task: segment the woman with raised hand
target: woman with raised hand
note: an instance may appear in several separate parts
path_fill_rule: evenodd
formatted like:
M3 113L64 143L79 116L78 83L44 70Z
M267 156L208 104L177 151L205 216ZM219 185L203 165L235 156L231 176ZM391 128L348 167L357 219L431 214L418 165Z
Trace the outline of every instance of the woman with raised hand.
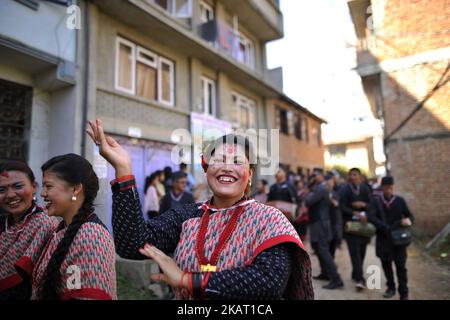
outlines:
M100 119L90 123L88 134L100 148L100 153L116 170L116 179L112 182L113 196L113 231L118 254L124 258L133 259L153 258L163 273L151 275L153 280L166 282L173 287L177 298L182 299L192 298L197 299L313 299L310 260L293 226L279 210L257 202L246 196L255 170L250 142L246 138L236 135L227 135L210 144L201 162L214 197L204 203L182 205L166 212L147 222L143 218L129 155L112 137L105 136Z
M35 265L32 271L32 299L43 299L47 300L62 299L116 299L115 251L112 237L107 229L94 212L94 203L99 187L98 179L90 163L81 156L74 154L67 154L52 158L42 165L43 177L43 186L41 194L46 203L46 207L50 216L58 216L62 219Z
M35 260L51 234L53 225L52 221L40 206L36 204L35 196L38 186L33 173L29 166L24 162L15 160L0 162L0 211L4 213L0 215L0 300L22 300L29 299L31 295L31 284L26 273L18 273L14 265L20 265L24 271L29 271L31 266L30 261L22 256L28 255Z

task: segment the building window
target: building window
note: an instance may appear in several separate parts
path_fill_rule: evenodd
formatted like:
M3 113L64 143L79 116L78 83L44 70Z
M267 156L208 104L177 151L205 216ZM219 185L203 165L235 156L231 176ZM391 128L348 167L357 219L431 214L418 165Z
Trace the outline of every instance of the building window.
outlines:
M283 133L287 135L289 134L288 122L288 118L287 111L281 108L277 108L278 112L278 128L279 128L281 133Z
M158 89L159 97L159 101L166 104L170 105L174 105L174 66L173 62L165 58L159 57Z
M137 55L137 90L136 95L144 97L153 100L157 100L157 72L158 68L157 61L157 55L149 51L142 48L138 48Z
M202 1L200 3L200 19L202 23L205 23L214 20L214 12L213 7L212 7L208 4Z
M241 33L239 32L238 42L237 59L239 62L243 63L252 68L254 68L254 47L253 42L246 37Z
M125 39L118 37L116 45L116 55L115 88L124 92L160 102L172 106L174 105L174 93L175 89L174 76L174 63L166 58L159 56L155 53L145 48L139 46Z
M311 132L312 138L313 143L314 143L319 146L321 145L321 140L320 127L314 127Z
M29 161L28 153L30 137L30 132L32 105L33 88L0 79L0 162L4 160L18 160Z
M330 156L335 157L345 157L346 151L346 145L331 145L330 147L329 145L329 150Z
M233 105L232 116L232 120L235 126L245 129L255 128L255 109L256 109L254 101L236 93L233 93L232 96Z
M216 116L216 86L215 81L210 79L206 77L202 77L201 79L202 95L202 102L203 112L206 114L213 115L211 116Z
M116 89L129 93L134 94L135 90L135 51L136 47L133 43L118 37L116 45L116 84L115 82Z
M192 17L192 0L150 0L150 2L155 4L159 6L165 10L172 15L173 15L179 18L188 18Z
M307 119L303 117L302 116L300 121L301 127L301 136L304 141L308 141L309 140L308 131L308 126Z
M301 120L300 116L296 114L295 117L294 127L294 131L295 137L299 140L303 139L302 138L301 133Z

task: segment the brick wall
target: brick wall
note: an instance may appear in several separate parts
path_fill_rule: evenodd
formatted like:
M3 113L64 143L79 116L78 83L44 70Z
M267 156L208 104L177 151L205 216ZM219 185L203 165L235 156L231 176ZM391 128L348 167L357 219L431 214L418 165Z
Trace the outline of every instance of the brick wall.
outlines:
M322 142L320 146L314 141L312 141L312 131L314 127L320 127L320 122L312 117L283 101L273 101L270 110L273 114L274 122L271 124L273 128L277 128L276 123L276 113L275 105L278 105L286 110L301 114L306 117L308 132L308 141L297 139L295 134L287 135L280 132L280 162L285 164L290 165L292 171L297 172L297 168L300 167L304 168L304 173L306 173L306 169L312 169L316 167L324 167L324 147Z
M381 16L381 25L376 29L377 41L376 55L382 60L390 58L395 58L407 56L415 53L450 46L450 20L449 16L450 0L382 0L382 9L378 12L374 11L374 15L377 14Z
M429 233L436 233L450 221L450 192L448 192L448 182L450 178L450 82L440 88L401 130L393 136L393 140L388 145L387 150L392 174L396 180L396 192L405 198L417 220L417 225ZM384 0L383 27L376 32L379 37L376 48L373 52L380 61L387 59L400 58L423 52L450 46L450 31L449 0ZM396 68L387 72L382 72L381 81L384 103L384 118L388 134L404 120L435 85L444 72L450 59L444 59L440 61L433 61Z

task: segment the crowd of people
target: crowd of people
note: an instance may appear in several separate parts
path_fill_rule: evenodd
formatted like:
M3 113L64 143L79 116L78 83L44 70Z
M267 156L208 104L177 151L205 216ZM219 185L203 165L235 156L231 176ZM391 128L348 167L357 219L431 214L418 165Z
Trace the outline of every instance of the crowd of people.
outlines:
M363 265L367 245L373 233L377 233L376 254L381 260L387 280L387 289L384 296L388 298L396 294L392 265L396 265L400 298L407 299L406 250L410 236L407 231L414 220L403 198L393 193L393 177L383 177L380 188L375 188L362 180L361 172L356 168L350 169L347 181L335 173L317 169L308 177L291 175L282 165L276 173L276 183L269 187L267 181L258 181L255 194L251 195L252 182L257 164L251 163L253 148L247 138L233 134L226 135L209 144L201 158L202 168L212 197L203 202L197 202L191 192L196 188L195 181L182 163L180 170L172 173L169 167L153 173L146 179L144 207L140 202L130 156L118 142L104 133L100 120L90 121L87 133L99 148L101 154L115 169L115 178L112 182L112 220L113 236L95 213L95 200L100 186L91 163L77 154L68 154L54 157L43 164L41 195L46 207L39 206L36 199L38 188L34 173L26 163L12 160L0 162L0 276L0 299L117 299L115 260L116 253L123 258L139 260L151 258L158 264L161 273L151 275L153 280L168 283L177 299L314 299L310 257L302 241L308 238L320 264L321 272L313 278L330 282L323 288L336 289L344 285L334 259L335 252L345 238L353 267L352 278L361 291L365 285Z
M146 179L144 189L145 196L144 201L144 211L149 219L153 218L179 205L194 203L195 199L193 193L196 186L195 180L192 174L189 172L185 163L181 163L180 166L179 171L173 172L170 166L165 167L164 170L157 170L151 174Z
M372 237L376 234L376 254L380 259L387 281L387 289L382 297L389 298L398 292L402 300L408 299L406 260L407 256L406 248L411 240L409 229L414 219L403 198L393 194L394 179L390 176L383 177L380 184L377 179L367 179L358 168L350 169L346 178L335 170L325 172L321 168L314 169L311 175L307 176L291 173L285 166L280 166L275 176L276 183L269 187L267 180L259 180L253 197L259 201L277 207L286 215L296 229L302 240L308 239L319 261L320 273L312 278L330 282L322 287L331 290L343 287L344 283L334 260L336 249L341 247L342 240L346 242L352 268L351 278L355 283L356 290L361 291L366 287L363 267L367 247ZM395 285L393 267L395 263L398 282L398 289Z
M19 161L7 161L0 163L0 210L4 213L0 217L0 299L117 299L115 253L124 258L140 260L151 258L158 264L161 273L151 275L153 280L168 283L178 299L313 299L310 258L296 230L280 211L275 208L256 201L249 194L256 164L251 163L253 148L245 137L232 134L224 136L209 144L201 158L207 184L214 195L205 202L192 203L192 197L186 193L187 177L182 171L169 174L156 173L148 180L147 191L150 199L145 210L152 216L145 222L129 154L115 139L105 135L100 120L89 122L87 133L99 148L101 154L115 169L115 179L110 183L113 192L112 215L113 237L95 213L94 203L99 187L99 182L91 164L81 156L70 154L54 157L42 165L43 183L40 196L45 200L45 209L39 206L35 197L38 187L34 174L27 164ZM163 179L165 195L157 201L151 198L160 191ZM188 203L178 204L184 198Z

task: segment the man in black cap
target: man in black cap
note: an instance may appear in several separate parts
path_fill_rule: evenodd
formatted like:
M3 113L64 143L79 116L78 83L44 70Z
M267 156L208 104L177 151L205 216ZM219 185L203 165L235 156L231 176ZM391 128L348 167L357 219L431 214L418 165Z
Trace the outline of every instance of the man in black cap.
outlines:
M186 191L185 190L188 182L188 178L186 173L181 171L176 171L178 172L173 173L171 177L172 183L171 187L169 191L162 199L159 213L161 214L172 208L177 206L183 204L195 203L195 200L192 194Z
M317 280L329 280L330 282L322 288L329 289L336 289L342 287L344 284L339 274L335 263L330 252L330 243L333 237L332 228L330 217L330 209L331 205L330 192L324 179L324 172L320 169L314 169L314 184L310 192L305 198L305 203L308 208L310 240L312 247L318 258L321 269L321 273L313 278Z
M367 184L363 183L361 172L358 168L353 168L349 170L349 182L340 189L339 196L339 206L341 210L344 225L349 221L360 221L363 223L367 223L367 211L372 199L371 192ZM347 243L352 265L352 278L356 283L356 288L360 291L365 288L365 280L363 276L363 266L367 245L370 241L370 238L344 232L344 237Z
M382 179L381 186L382 193L374 199L370 206L369 213L369 220L377 227L376 248L376 255L380 258L387 281L387 289L383 296L385 298L389 298L395 295L396 293L392 264L394 262L396 267L396 271L399 284L398 289L401 300L408 300L407 274L406 265L407 253L406 249L407 245L395 246L392 240L390 231L411 226L414 219L404 199L398 195L394 195L394 179L388 175Z

